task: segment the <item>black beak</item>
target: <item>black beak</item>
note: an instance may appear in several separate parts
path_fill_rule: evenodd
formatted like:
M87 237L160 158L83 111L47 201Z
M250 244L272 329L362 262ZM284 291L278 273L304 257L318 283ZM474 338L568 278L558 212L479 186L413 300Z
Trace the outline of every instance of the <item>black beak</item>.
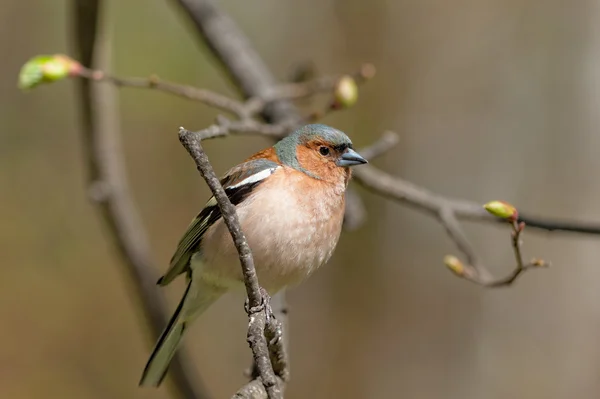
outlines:
M341 156L337 161L336 164L342 167L346 167L363 164L368 163L368 161L361 156L355 151L352 149L348 148Z

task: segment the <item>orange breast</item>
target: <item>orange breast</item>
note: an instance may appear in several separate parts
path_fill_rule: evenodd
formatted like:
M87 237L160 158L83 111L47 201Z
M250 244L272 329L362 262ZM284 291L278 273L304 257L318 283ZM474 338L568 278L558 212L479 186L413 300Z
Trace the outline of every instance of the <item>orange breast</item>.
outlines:
M238 206L237 210L241 225L252 250L260 283L269 291L274 292L286 286L300 282L329 260L337 244L341 231L344 209L344 187L309 178L302 173L290 168L284 167L277 171L266 181L243 203ZM194 268L199 268L207 280L219 285L239 285L242 279L240 263L230 235L221 220L208 230L203 241L201 256Z

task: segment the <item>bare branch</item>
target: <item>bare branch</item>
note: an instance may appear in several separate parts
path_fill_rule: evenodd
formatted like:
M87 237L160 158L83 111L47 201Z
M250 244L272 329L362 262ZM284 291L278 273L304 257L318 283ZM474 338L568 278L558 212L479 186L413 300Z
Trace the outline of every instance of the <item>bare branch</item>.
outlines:
M457 263L458 271L453 269L457 275L475 283L489 287L500 287L512 284L523 272L532 267L548 266L545 262L538 260L532 263L524 264L521 256L519 239L522 229L515 234L516 240L513 245L517 260L517 267L506 277L494 278L478 257L475 250L460 225L458 219L466 219L505 223L506 221L491 215L479 204L467 201L450 199L439 196L403 180L392 176L369 165L364 165L354 171L354 177L360 184L381 195L424 211L436 216L452 240L467 259L467 264ZM366 149L379 148L378 144Z
M541 259L533 259L527 263L523 260L521 236L525 226L524 222L511 221L511 241L516 264L512 271L505 277L497 278L493 277L480 263L478 259L474 258L474 252L463 233L456 219L449 214L447 219L442 218L442 223L447 229L450 235L469 259L469 264L464 264L457 258L453 256L447 256L445 259L446 266L457 276L483 286L496 288L510 286L526 271L530 269L537 268L550 267L549 263ZM461 243L468 247L461 247Z
M118 87L126 87L152 89L169 93L188 99L200 102L218 109L230 112L242 118L249 116L247 109L244 104L240 102L215 92L186 85L183 85L161 80L156 76L152 76L148 78L133 77L127 78L116 77L100 70L92 70L85 67L78 71L77 75L81 77L94 81L111 83Z
M492 276L482 264L477 256L474 248L467 237L454 214L451 208L444 208L440 210L438 217L440 222L445 229L450 238L453 240L457 247L466 257L472 271L465 273L465 278L469 276L472 281L487 281L492 279Z
M200 131L196 132L200 139L204 140L226 136L230 134L247 134L260 135L275 138L282 138L288 133L287 129L282 126L263 123L248 119L236 121L233 121L222 116L217 116L216 124L210 126Z
M268 102L280 99L298 99L310 97L316 94L331 92L339 79L342 75L337 76L324 76L311 80L305 82L281 84L277 86L266 96L261 100ZM364 83L375 76L375 65L368 63L362 65L358 71L350 75L358 84Z
M203 41L207 44L232 79L241 90L246 98L267 98L277 85L277 81L261 57L256 51L246 36L229 16L224 12L211 0L175 0L181 7L194 24ZM262 113L263 117L269 122L291 126L298 124L302 117L294 105L286 100L281 99L271 103Z
M283 100L295 100L310 97L320 93L332 93L335 86L339 80L343 75L338 76L324 76L311 80L302 82L281 84L273 87L266 95L260 96L254 96L247 100L246 105L252 113L259 113L271 102ZM354 79L356 83L361 84L372 78L375 74L375 67L371 64L364 64L358 71L350 76ZM308 117L311 119L316 119L324 115L324 112L319 112ZM329 106L327 111L331 110Z
M562 220L554 220L549 218L533 216L528 214L519 216L519 221L526 223L527 226L541 230L550 231L556 231L574 233L578 233L596 235L600 235L600 223L595 222L593 223L583 223L578 221Z
M139 304L150 327L153 340L160 335L165 324L168 320L167 306L155 283L158 277L152 261L150 248L146 234L134 202L130 194L125 172L124 159L119 134L113 88L109 86L100 87L88 81L81 80L78 88L80 97L83 139L85 154L88 167L88 187L90 195L98 207L99 213L108 229L130 277L130 282L136 290L139 298ZM109 41L105 29L99 29L99 8L101 3L97 0L79 0L73 2L72 16L75 42L74 47L83 65L108 65ZM208 398L198 375L194 373L184 351L180 351L173 360L170 373L177 389L184 398L191 399Z
M264 113L269 104L280 101L298 99L313 96L321 92L332 92L339 77L327 76L310 81L299 83L291 83L274 86L271 92L262 97L256 96L249 99L244 103L212 91L162 80L156 74L147 78L137 77L118 77L101 70L95 70L80 66L72 72L72 76L76 76L98 82L107 82L119 87L152 89L171 94L191 100L200 102L213 107L233 114L243 120ZM365 64L353 76L357 83L363 83L373 76L375 70L373 64ZM320 119L325 113L336 109L330 106L325 112L317 112L310 115L308 119Z
M251 251L240 225L235 208L230 202L201 145L202 132L191 132L180 127L179 137L182 144L193 159L199 171L214 195L222 214L222 218L230 233L238 253L242 268L244 281L248 298L248 306L247 310L249 318L248 341L252 350L259 375L266 391L269 399L278 399L283 398L282 389L278 382L271 363L271 353L277 353L277 348L270 350L265 334L266 322L272 318L268 294L260 287ZM278 342L282 339L279 327L274 327L278 336L274 339ZM285 355L281 355L281 359L285 359Z

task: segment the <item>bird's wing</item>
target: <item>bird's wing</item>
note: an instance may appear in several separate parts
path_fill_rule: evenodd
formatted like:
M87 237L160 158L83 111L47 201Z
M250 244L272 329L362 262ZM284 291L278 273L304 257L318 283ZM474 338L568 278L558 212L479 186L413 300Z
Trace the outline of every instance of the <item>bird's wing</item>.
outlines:
M221 213L216 200L213 195L203 209L191 223L179 243L170 263L170 267L163 277L159 279L158 284L164 286L171 282L179 275L187 271L192 255L199 250L199 246L206 231L221 218ZM280 167L278 163L265 159L254 159L243 163L229 170L221 180L222 184L229 199L234 206L244 201L253 191L260 184Z

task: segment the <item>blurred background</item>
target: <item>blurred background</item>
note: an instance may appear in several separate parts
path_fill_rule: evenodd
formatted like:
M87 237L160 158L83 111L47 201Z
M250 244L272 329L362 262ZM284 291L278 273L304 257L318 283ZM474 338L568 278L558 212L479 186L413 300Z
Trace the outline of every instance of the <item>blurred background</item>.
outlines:
M312 61L323 75L354 71L365 61L376 65L377 77L362 88L355 108L330 115L323 121L347 132L359 148L372 142L386 129L395 130L402 139L395 149L373 163L379 167L439 193L481 202L501 198L532 214L600 222L599 192L600 54L600 3L596 1L404 0L303 0L223 0L219 4L234 17L281 80L287 78L296 62ZM442 264L443 255L457 252L439 224L429 217L359 189L370 215L361 230L344 233L331 263L290 293L292 378L286 398L362 398L529 399L596 398L600 396L600 237L525 232L525 257L539 256L553 262L552 269L529 273L509 289L488 290L456 278ZM15 87L19 68L32 55L60 52L72 53L67 0L4 0L0 9L0 181L0 253L3 267L0 282L0 398L168 398L170 390L138 390L137 382L151 348L145 324L123 266L85 193L85 171L74 82L61 82L24 94ZM201 129L213 121L215 110L161 93L123 89L118 97L129 178L161 270L165 270L179 237L207 199L208 191L177 139L177 128ZM172 2L163 0L109 1L107 12L113 40L112 71L121 76L158 74L162 78L231 94L237 93ZM229 397L245 380L242 372L250 363L242 295L225 296L194 325L185 340L202 378L215 398ZM506 273L514 266L508 228L472 224L467 228L481 254L496 274ZM232 137L205 144L218 174L269 143L267 139ZM173 308L182 293L181 280L164 290Z

